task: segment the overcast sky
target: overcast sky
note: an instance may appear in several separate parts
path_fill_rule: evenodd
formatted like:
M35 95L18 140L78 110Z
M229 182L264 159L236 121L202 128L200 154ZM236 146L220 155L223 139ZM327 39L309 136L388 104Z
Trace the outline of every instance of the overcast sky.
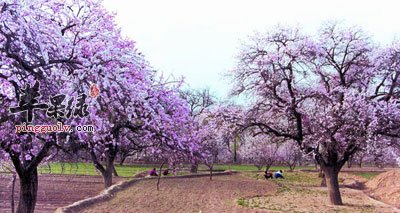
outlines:
M387 44L400 35L400 3L395 1L381 0L377 1L339 0L330 1L314 0L293 1L285 0L274 1L260 0L235 1L231 0L203 0L199 1L183 0L104 0L104 4L108 9L117 13L117 22L122 29L124 35L131 38L137 42L137 46L154 68L167 75L184 76L187 83L194 88L209 88L216 95L222 98L229 92L229 82L222 76L235 66L235 55L237 55L240 42L244 40L255 31L263 32L279 24L302 27L306 32L315 32L324 21L335 20L342 21L349 25L357 25L361 27L373 37L375 41Z

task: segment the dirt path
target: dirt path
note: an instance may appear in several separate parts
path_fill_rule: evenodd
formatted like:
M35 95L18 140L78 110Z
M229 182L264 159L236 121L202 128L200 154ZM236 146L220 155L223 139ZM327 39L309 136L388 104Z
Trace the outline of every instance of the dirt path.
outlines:
M101 192L104 188L102 177L94 176L56 175L39 175L39 189L37 203L35 212L39 213L50 212L54 212L56 208L71 204L79 200L95 196ZM11 179L8 177L0 176L0 212L3 213L11 212L10 207L10 202L9 198L10 194L10 190L8 187ZM19 189L18 178L16 184L16 190L15 194L16 206L18 205L19 193ZM125 179L119 178L114 178L114 182L120 181Z
M267 181L258 181L239 174L234 175L216 176L211 182L208 177L190 178L168 179L161 180L161 186L160 191L156 191L156 180L147 180L140 182L125 190L119 193L111 200L91 207L83 211L92 213L105 212L200 212L264 212L261 210L253 210L237 205L236 200L241 197L252 197L258 195L265 195L275 193L277 188L274 183Z

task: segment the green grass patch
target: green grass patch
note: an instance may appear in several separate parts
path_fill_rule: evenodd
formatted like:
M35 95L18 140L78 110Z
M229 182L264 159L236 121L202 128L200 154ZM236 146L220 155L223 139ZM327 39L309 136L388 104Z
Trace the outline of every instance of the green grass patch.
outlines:
M88 175L95 176L100 175L95 168L93 164L80 162L81 163L62 163L56 162L58 163L50 163L49 165L45 164L39 166L38 170L39 174L55 174L76 175ZM119 165L115 165L116 171L120 177L132 177L133 175L141 172L150 170L155 167L157 168L157 165L125 165L121 166Z
M381 173L382 172L348 172L351 174L362 177L368 180L369 180L375 177Z
M248 199L243 198L239 198L238 200L237 198L237 204L244 207L248 207L249 206L249 202Z
M322 179L318 177L318 173L316 172L306 172L296 171L294 172L285 172L283 173L284 177L284 179L269 179L276 183L280 186L284 185L287 186L319 186L321 182ZM262 172L252 173L254 172L247 172L243 175L257 180L261 180L265 179L264 177L264 173Z
M92 163L86 163L82 162L76 163L65 163L55 162L57 163L44 164L40 165L38 169L39 174L53 174L76 175L82 175L97 176L102 175L97 171ZM119 176L122 177L132 177L136 174L156 168L159 173L159 165L144 164L140 165L141 164L123 165L122 166L118 165L114 165ZM187 170L178 169L177 175L188 175L191 173ZM167 168L167 166L164 166L163 170Z
M41 164L38 169L39 174L54 174L77 175L88 175L95 176L100 175L92 163L80 162L71 163L65 162L66 163L58 162L47 164ZM122 177L131 177L136 174L141 172L150 170L153 168L159 169L159 165L137 165L139 164L131 165L125 165L121 166L117 164L115 165L118 175ZM216 164L213 169L216 170L232 170L245 172L248 171L257 171L257 167L253 165L226 164ZM289 171L289 167L283 166L274 166L270 168L270 171L276 171L278 170ZM305 169L314 169L314 167L296 167L296 170ZM204 165L199 165L199 170L208 170L208 168ZM189 172L180 171L180 175L185 174L189 174ZM191 165L185 165L185 169L189 169ZM257 175L258 173L254 174L259 178L263 178L263 176ZM260 173L264 171L265 167L260 171Z
M218 164L214 166L215 171L216 170L226 170L245 171L256 171L258 170L256 166L252 165L248 165L230 164ZM289 171L289 167L285 166L272 166L270 169L270 171L276 171L278 170ZM296 167L295 170L308 169L315 169L315 167L311 166L302 166L300 167ZM202 165L200 165L200 169L206 169L206 167ZM265 171L265 167L264 167L259 171Z
M38 169L39 174L54 174L77 175L88 175L95 176L100 175L92 163L79 162L73 163L68 163L54 162L56 163L44 164L40 165ZM121 166L117 164L115 165L118 175L122 177L131 177L136 174L141 172L150 170L153 168L159 169L159 165L125 165ZM226 164L216 164L213 169L216 170L232 170L245 172L248 171L257 171L257 168L253 165ZM283 166L274 166L270 168L270 171L276 171L278 170L289 171L289 167ZM305 169L314 169L314 167L296 167L296 170ZM263 176L255 172L254 178L259 179L263 178ZM208 168L204 165L199 165L199 170L208 170ZM180 171L181 175L185 174L189 174L189 171ZM191 165L185 165L185 168L189 169ZM264 171L265 167L260 171L261 173ZM290 174L290 172L285 172L285 174Z
M277 179L277 181L279 181L285 184L293 186L319 186L321 182L322 179L318 177L318 173L316 172L285 172L284 175L285 179Z
M288 199L284 206L275 203L273 196L278 196L287 199L287 197L296 196L327 196L327 191L322 191L316 190L312 188L307 188L310 187L319 186L321 182L321 178L319 178L317 172L306 172L296 171L294 172L284 172L283 174L285 178L283 179L269 179L269 181L272 181L278 185L277 192L273 195L261 196L257 196L250 198L241 198L237 200L237 204L245 207L265 209L275 211L288 211L286 210L294 211L297 205L289 200ZM257 180L264 179L263 172L255 173L247 172L243 174Z

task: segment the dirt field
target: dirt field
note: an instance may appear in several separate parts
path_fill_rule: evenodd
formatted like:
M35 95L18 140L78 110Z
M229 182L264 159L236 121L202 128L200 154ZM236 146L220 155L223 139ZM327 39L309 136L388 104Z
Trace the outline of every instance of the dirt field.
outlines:
M54 212L56 208L68 205L76 201L97 195L99 193L104 189L102 177L90 176L59 175L58 175L39 175L39 187L38 198L35 212L41 213L46 212ZM0 175L0 213L12 212L10 210L9 196L10 190L7 186L9 185L11 179ZM15 189L17 190L15 194L16 205L17 207L19 196L19 185L17 179ZM114 178L114 182L116 182L125 179L119 178Z
M237 205L236 198L246 196L266 195L275 193L277 188L274 183L265 181L257 181L239 174L234 175L216 176L211 182L208 177L176 179L162 179L160 191L156 191L156 180L145 180L117 194L117 196L110 201L91 207L82 212L96 213L101 212L193 212L260 212L262 211L251 210Z
M161 191L156 191L156 180L146 180L138 183L116 195L114 199L90 207L82 212L206 212L292 212L296 211L311 212L399 212L399 210L369 197L360 190L341 188L343 199L345 206L337 207L329 205L326 189L318 187L320 180L315 172L299 172L285 173L286 180L265 180L262 176L262 172L246 172L238 174L225 176L215 176L213 182L206 177L195 178L161 179ZM97 195L103 190L103 179L97 176L61 175L40 175L39 191L36 212L53 212L56 208L69 205L76 201ZM9 195L9 187L10 177L0 176L0 212L10 212ZM340 174L341 185L353 185L354 181L361 182L368 182L365 178L353 175L361 170L357 170ZM17 206L19 184L17 179L16 192L16 204ZM377 170L363 169L362 172ZM124 178L114 179L114 183Z
M118 193L112 200L92 206L82 211L86 213L109 212L226 212L380 212L400 212L396 208L371 198L360 190L356 190L347 188L341 188L341 190L345 206L331 206L329 202L326 188L317 187L320 181L316 173L294 172L292 173L287 173L287 179L281 180L265 180L260 178L260 174L251 173L247 173L215 177L215 180L209 182L208 178L166 179L162 180L162 184L160 192L155 190L156 180L148 180L140 182L123 191ZM344 174L341 179L354 178L348 174Z
M362 190L355 190L364 188L363 184L367 181L365 178L351 174L353 173L340 173L339 177L340 189L344 205L342 206L334 206L329 203L327 187L319 187L321 181L318 177L318 173L302 172L294 172L292 173L286 173L286 179L280 180L273 180L279 187L277 193L272 196L259 196L243 199L240 200L239 204L250 208L264 209L270 212L344 212L358 212L362 213L366 212L385 213L389 213L400 212L400 210L394 207L377 200L375 200L370 197ZM253 175L258 180L261 174ZM346 187L352 187L353 189Z

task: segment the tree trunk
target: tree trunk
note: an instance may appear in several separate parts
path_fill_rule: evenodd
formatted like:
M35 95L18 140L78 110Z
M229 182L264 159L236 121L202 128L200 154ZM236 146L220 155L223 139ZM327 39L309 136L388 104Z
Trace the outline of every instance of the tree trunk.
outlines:
M213 173L212 169L213 171L213 166L211 166L209 167L210 171L210 180L212 180Z
M51 165L52 164L48 163L47 164L49 170L49 174L52 174Z
M112 146L110 146L109 150L105 153L106 157L106 166L104 167L99 161L93 149L90 150L90 152L91 158L95 167L101 174L103 178L105 188L107 188L111 186L112 184L112 177L114 169L114 164L115 152L112 150L114 150Z
M111 186L112 184L112 172L109 172L107 168L103 174L102 174L104 182L105 189L106 188L107 188Z
M362 167L363 158L360 158L358 162L358 164L359 168L363 168Z
M326 179L328 190L329 197L331 204L336 205L343 205L341 195L339 189L338 174L340 169L339 169L335 167L325 167L324 165L323 169Z
M11 193L10 197L11 205L11 212L14 213L15 211L15 205L14 198L15 190L16 174L14 173L12 177L11 188Z
M11 153L10 157L13 163L15 170L19 176L20 186L20 195L17 210L18 213L33 213L35 208L37 198L38 186L38 175L37 168L41 162L47 155L54 144L54 142L46 142L36 156L30 161L25 161L26 164L22 164L21 159L20 161L20 156L13 153Z
M119 164L121 167L123 165L127 157L128 156L123 155L121 158L121 160Z
M62 162L60 163L61 169L61 174L64 174L65 166L64 162Z
M234 143L234 152L233 159L233 163L237 163L237 143L235 138Z
M296 164L296 162L293 163L293 164L289 162L290 163L287 163L288 166L290 171L292 172L295 168Z
M115 177L119 177L119 176L116 170L115 166L113 166L113 173Z
M164 166L165 162L163 162L160 167L159 169L159 173L157 183L157 192L159 190L160 178L161 180L162 172L162 167Z
M20 213L33 213L34 211L37 198L38 184L38 177L37 170L35 167L32 172L26 173L19 177L20 179L20 195L18 207L17 212Z
M198 162L197 161L193 163L192 163L190 172L193 173L197 173L198 169Z
M267 173L272 165L273 163L274 162L270 162L266 164L266 168L265 172Z
M112 176L115 169L114 164L115 154L113 150L109 150L106 154L106 167L104 172L103 175L105 187L106 188L110 187L112 184Z
M353 163L353 156L350 156L348 162L347 160L347 164L348 168L351 168Z

